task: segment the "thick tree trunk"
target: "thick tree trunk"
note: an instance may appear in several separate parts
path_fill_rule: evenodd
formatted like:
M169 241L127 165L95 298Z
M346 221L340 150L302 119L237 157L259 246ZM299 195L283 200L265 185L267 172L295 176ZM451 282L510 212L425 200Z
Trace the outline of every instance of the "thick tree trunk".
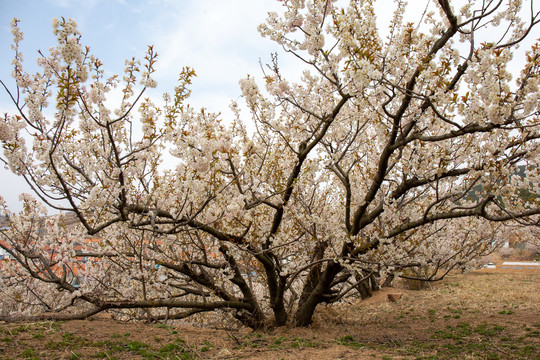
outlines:
M314 301L314 299L309 300L320 280L322 264L318 263L311 268L309 272L300 297L298 303L298 309L296 315L296 322L298 325L298 318L301 317L302 318L307 317L309 318L308 325L311 323L311 319L313 312L309 315L309 311L303 309L305 309L313 307L313 311L318 303L318 301L314 306L306 303ZM312 262L316 262L324 257L324 252L328 246L328 242L321 242L316 245L312 259ZM304 322L307 320L302 320L300 321ZM308 326L306 325L299 325L302 326ZM306 313L303 312L307 311Z
M284 326L287 324L288 316L285 306L284 299L284 291L286 283L286 278L279 275L279 280L277 292L275 297L272 302L271 306L273 310L275 319L273 324L276 326Z
M255 330L258 329L263 328L265 324L265 320L264 316L261 311L257 307L253 312L249 312L239 311L235 314L235 318L239 321L245 326Z
M321 302L319 297L315 294L312 293L311 295L303 305L303 306L298 309L295 316L295 322L297 326L303 327L308 326L312 323L313 319L313 315L317 305Z
M281 326L285 326L287 323L288 316L284 305L282 301L278 306L274 307L273 307L275 319L274 322L274 326L278 327Z
M395 276L393 273L389 273L384 282L382 283L381 287L389 287L391 286Z
M299 299L298 308L302 308L309 298L313 292L315 288L319 282L321 274L320 265L312 268L309 273L303 288L302 293Z
M313 320L313 315L318 304L326 301L328 297L324 297L331 294L331 286L335 277L343 267L337 263L331 262L327 266L324 272L320 274L316 285L311 291L307 292L309 280L304 288L305 298L304 302L299 302L299 306L295 316L295 321L296 325L302 327L309 326ZM313 285L309 285L310 288Z
M359 293L362 300L372 296L372 291L371 276L368 276L369 274L365 272L355 272L355 279L359 282L357 286L357 289Z
M315 308L320 301L314 294L316 288L319 283L320 277L320 270L317 268L312 268L309 274L303 289L298 305L298 309L295 316L295 321L298 326L307 326L312 323L312 318Z

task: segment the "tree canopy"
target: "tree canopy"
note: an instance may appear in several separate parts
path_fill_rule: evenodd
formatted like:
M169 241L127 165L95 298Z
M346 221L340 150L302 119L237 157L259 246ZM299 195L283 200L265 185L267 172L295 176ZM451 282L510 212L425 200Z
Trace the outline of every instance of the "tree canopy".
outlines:
M447 0L433 1L409 23L404 2L395 1L389 28L378 29L375 1L283 0L281 13L271 13L258 31L282 46L286 54L295 58L306 68L297 82L284 77L276 55L259 78L248 76L239 83L249 113L233 102L234 120L188 106L193 69L183 68L174 91L158 101L145 97L146 89L157 85L152 75L158 65L156 50L150 46L144 60L127 60L124 75L106 77L103 64L85 47L74 19L59 19L52 24L59 44L38 58L39 73L25 73L19 46L22 36L18 19L13 20L15 89L1 81L19 111L3 116L0 127L4 163L31 186L36 198L24 195L25 209L16 215L3 206L10 225L0 232L0 245L14 260L5 263L0 293L5 302L0 319L74 319L113 309L123 316L163 320L217 313L251 327L286 324L309 325L318 304L337 302L357 292L364 298L374 288L401 277L434 281L497 247L496 230L503 223L538 226L540 210L537 197L524 201L521 191L539 194L539 115L540 49L538 44L519 47L534 31L540 16L532 1L463 1L457 9ZM112 109L106 102L111 93L121 90L122 101ZM64 213L48 218L43 204ZM522 168L526 176L509 176ZM516 58L523 67L514 71ZM471 189L483 189L471 197Z

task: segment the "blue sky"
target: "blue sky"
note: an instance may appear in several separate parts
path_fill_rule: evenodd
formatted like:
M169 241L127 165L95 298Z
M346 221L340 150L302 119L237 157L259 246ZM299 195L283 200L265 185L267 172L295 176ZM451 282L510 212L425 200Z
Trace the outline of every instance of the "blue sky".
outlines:
M275 44L259 35L256 29L258 24L264 21L268 11L280 9L276 0L83 0L0 0L0 79L14 90L14 82L10 77L12 60L10 21L15 17L20 19L24 38L22 46L25 65L28 71L34 66L38 48L45 51L55 43L51 25L52 19L62 17L75 19L83 36L82 42L104 63L104 68L111 73L121 73L124 67L124 59L134 57L143 58L148 45L153 45L159 54L156 77L158 85L155 95L170 91L174 86L180 69L184 66L192 66L198 75L193 84L191 102L196 108L203 106L214 112L222 112L224 117L230 116L228 105L232 99L238 99L240 94L238 81L248 74L261 76L259 58L265 63L269 62L271 53L279 50ZM18 193L30 191L21 180L0 167L0 195L4 197L12 210L19 210ZM0 88L0 112L5 113L14 110L6 93Z
M103 61L107 70L117 73L123 69L124 59L134 57L143 58L147 45L154 45L159 55L156 75L161 93L171 89L182 66L194 67L198 75L193 88L193 101L216 111L229 103L220 97L237 98L239 93L238 80L247 74L260 75L258 60L268 61L270 53L278 49L272 42L259 36L256 28L266 17L267 12L279 8L275 0L198 0L87 0L83 1L69 0L0 0L0 50L1 56L0 79L9 80L11 53L11 37L9 23L14 16L21 19L21 27L25 35L23 46L26 66L33 65L37 49L46 50L55 43L50 22L55 17L70 17L76 20L83 35L83 42L91 48L93 53ZM0 105L4 105L6 97L0 94Z

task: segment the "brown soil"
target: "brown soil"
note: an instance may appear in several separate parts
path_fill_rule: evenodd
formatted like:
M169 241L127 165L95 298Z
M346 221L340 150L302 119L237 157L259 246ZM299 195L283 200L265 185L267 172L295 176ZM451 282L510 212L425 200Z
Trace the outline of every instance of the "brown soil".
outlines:
M253 332L247 328L231 330L199 328L187 325L155 325L131 322L119 322L102 315L89 320L60 323L0 324L0 359L90 359L94 358L117 359L363 359L540 359L540 272L499 268L449 276L442 282L422 290L384 289L365 301L335 306L321 306L316 314L314 324L308 328L278 328ZM388 302L388 293L402 293L402 298L395 302Z

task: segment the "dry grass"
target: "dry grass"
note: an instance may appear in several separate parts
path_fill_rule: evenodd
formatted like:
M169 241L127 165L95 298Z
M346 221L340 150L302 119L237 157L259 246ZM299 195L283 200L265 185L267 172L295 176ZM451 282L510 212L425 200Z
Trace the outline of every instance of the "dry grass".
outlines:
M340 311L344 311L349 315L354 312L362 322L370 322L382 317L386 318L400 313L412 307L418 312L426 311L435 308L459 308L466 309L470 312L481 312L485 314L497 313L503 309L518 309L525 312L529 311L533 313L540 311L540 272L518 273L503 273L486 270L482 270L463 275L450 275L443 281L437 284L429 286L423 290L385 289L372 299L359 303L352 307L343 307ZM385 295L392 292L403 292L404 296L398 303L383 302Z
M487 270L463 275L450 276L443 282L421 290L384 289L366 301L345 305L320 307L311 328L279 328L255 332L245 329L234 331L195 328L183 325L151 325L139 323L121 323L110 319L100 318L90 321L76 321L64 323L0 324L0 358L5 359L263 359L471 359L540 359L540 272L510 273ZM405 294L399 301L391 303L386 300L387 293L398 292Z

